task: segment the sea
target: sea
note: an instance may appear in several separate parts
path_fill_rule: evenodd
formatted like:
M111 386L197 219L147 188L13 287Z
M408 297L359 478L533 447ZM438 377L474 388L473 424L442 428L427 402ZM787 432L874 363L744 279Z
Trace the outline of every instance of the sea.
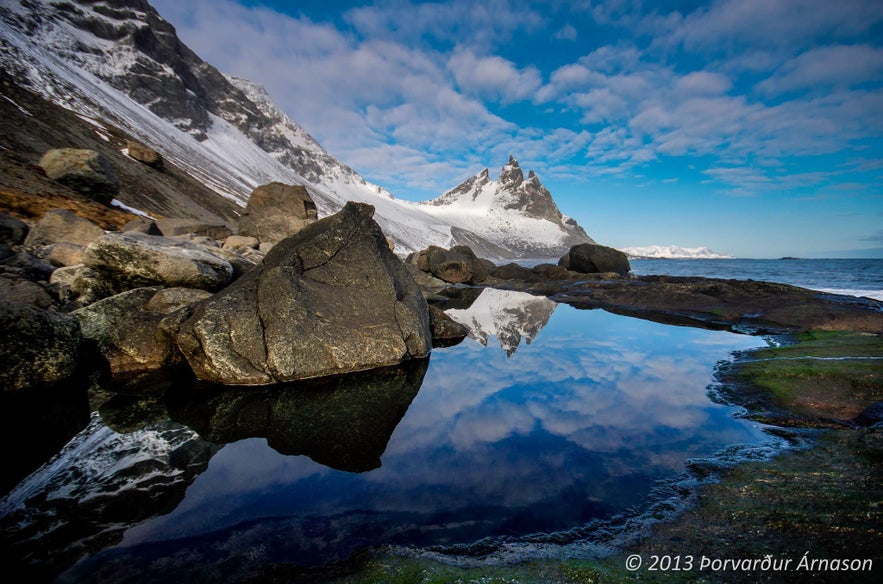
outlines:
M629 261L635 275L695 276L717 278L765 281L788 284L829 293L865 297L883 301L883 259L788 259L633 259Z

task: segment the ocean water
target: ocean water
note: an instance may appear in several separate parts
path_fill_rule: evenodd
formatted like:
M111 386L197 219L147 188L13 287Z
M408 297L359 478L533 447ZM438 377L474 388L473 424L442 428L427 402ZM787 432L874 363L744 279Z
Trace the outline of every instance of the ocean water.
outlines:
M634 259L630 261L633 274L644 275L700 276L706 277L766 281L788 284L825 292L883 300L883 259Z

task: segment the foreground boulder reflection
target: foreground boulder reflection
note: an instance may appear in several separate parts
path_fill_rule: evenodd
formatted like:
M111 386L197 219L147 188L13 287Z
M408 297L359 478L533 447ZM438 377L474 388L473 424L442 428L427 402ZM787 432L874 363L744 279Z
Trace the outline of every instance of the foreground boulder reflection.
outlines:
M383 368L361 373L258 388L211 386L199 383L187 390L170 393L167 397L167 406L172 419L191 427L204 439L217 444L223 444L254 437L263 437L274 450L284 455L305 455L319 463L338 470L359 473L381 467L380 459L393 432L419 390L428 366L428 359L420 359L397 367Z

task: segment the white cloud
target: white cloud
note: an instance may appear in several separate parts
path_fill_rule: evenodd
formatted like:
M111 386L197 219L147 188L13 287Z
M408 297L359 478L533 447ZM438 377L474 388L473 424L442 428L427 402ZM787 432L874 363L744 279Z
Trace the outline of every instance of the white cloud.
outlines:
M757 88L766 93L778 93L806 89L811 90L822 89L827 90L831 86L848 87L873 81L883 78L883 49L866 45L835 45L811 49L786 62L770 77L759 84Z
M540 74L536 68L530 67L520 71L512 62L497 56L478 57L469 50L456 51L449 60L447 66L453 74L459 87L468 93L504 102L514 102L532 98L542 83Z

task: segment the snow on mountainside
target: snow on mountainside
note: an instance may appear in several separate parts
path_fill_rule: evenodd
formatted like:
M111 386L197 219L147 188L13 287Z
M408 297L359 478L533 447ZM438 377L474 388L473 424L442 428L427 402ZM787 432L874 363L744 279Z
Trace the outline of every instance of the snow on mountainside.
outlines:
M542 251L554 257L569 248L569 242L588 240L575 222L560 215L546 189L531 175L515 198L503 200L504 209L489 206L469 209L467 205L422 205L396 199L383 188L369 183L324 150L306 131L277 107L259 84L225 76L203 61L176 37L175 29L144 0L62 1L22 2L15 0L0 0L0 65L30 89L71 110L119 128L161 152L166 158L217 192L243 207L253 187L273 181L305 185L323 216L339 210L348 199L373 204L378 222L396 244L396 252L403 253L435 245L467 244L486 257L524 257Z
M713 251L706 247L691 248L687 248L671 245L664 246L658 245L652 245L650 246L632 247L622 248L621 250L632 258L663 259L732 259L734 256L727 254L721 254Z
M517 161L510 156L509 162L504 166L497 181L490 180L488 168L435 199L420 204L425 211L461 229L481 233L490 240L523 250L525 256L542 257L561 255L560 251L580 243L593 242L575 221L561 213L548 190L544 187L532 170L526 180Z

